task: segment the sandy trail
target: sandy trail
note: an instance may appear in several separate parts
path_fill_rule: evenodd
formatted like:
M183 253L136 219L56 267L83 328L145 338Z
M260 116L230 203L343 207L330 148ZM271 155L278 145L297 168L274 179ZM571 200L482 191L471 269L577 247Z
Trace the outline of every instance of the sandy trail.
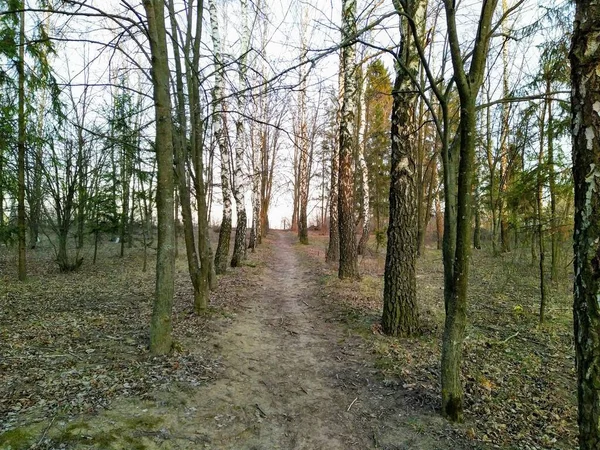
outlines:
M277 233L273 255L261 277L260 286L246 310L238 314L236 321L218 340L224 358L225 374L216 383L202 388L197 397L205 400L197 409L205 424L213 426L202 427L206 441L217 448L330 449L364 448L364 442L353 428L352 412L346 411L355 397L337 388L334 383L337 366L331 362L335 357L331 352L337 336L332 326L315 317L315 309L311 306L317 286L315 279L301 267L288 237Z
M193 399L195 413L190 419L196 423L196 435L200 435L205 448L226 449L326 449L405 448L418 449L451 448L448 442L439 444L420 434L418 430L400 424L398 419L410 413L398 397L396 390L376 381L377 376L360 338L351 338L339 324L327 319L319 302L317 276L301 263L294 247L295 237L289 233L273 233L273 249L262 274L257 291L252 293L244 311L240 312L232 325L220 335L215 335L215 343L223 356L224 376L214 383L200 388Z

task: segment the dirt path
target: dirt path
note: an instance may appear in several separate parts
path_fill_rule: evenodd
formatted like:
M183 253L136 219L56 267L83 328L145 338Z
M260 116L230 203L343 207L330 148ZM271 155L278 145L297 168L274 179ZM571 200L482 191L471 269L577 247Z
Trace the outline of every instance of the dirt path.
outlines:
M318 286L316 275L302 265L293 246L295 241L290 233L274 233L272 254L261 277L259 289L253 293L246 310L239 313L233 325L214 339L224 358L225 375L215 383L203 387L194 395L194 414L185 421L196 422L196 433L207 448L224 449L292 449L449 448L449 442L439 444L419 434L419 427L398 426L403 413L402 405L395 405L394 390L377 384L375 372L370 364L361 363L367 355L359 338L349 339L340 325L325 320L317 292Z
M78 439L76 448L99 448L281 450L413 449L433 450L465 448L453 440L444 423L436 414L418 411L394 382L384 382L375 367L365 339L352 335L336 318L329 307L322 304L317 274L299 254L294 234L273 232L262 250L260 279L241 293L242 307L232 320L222 322L208 337L208 342L192 343L190 350L205 354L207 348L212 348L222 370L214 380L194 386L185 383L168 385L166 390L153 393L150 399L131 398L115 401L110 408L86 422L61 425L72 441ZM94 443L89 442L89 433L93 431ZM105 446L98 440L107 437Z

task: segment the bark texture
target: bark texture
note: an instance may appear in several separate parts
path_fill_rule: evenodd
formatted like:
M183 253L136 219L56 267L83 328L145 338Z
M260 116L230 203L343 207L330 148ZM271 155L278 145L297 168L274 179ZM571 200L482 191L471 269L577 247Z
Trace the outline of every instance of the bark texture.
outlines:
M326 262L339 262L339 218L338 214L339 200L339 157L340 153L339 146L339 134L332 148L331 161L331 180L329 196L329 239L328 248L326 254ZM338 75L338 109L336 115L336 124L339 129L341 120L341 107L344 95L344 86L342 58L340 56L340 63Z
M220 34L215 0L208 1L210 15L211 31L211 36L213 44L213 55L216 68L215 75L215 85L213 91L214 117L213 128L215 139L219 148L221 159L221 187L223 202L223 213L214 263L216 274L222 274L226 272L229 252L232 226L232 206L230 180L230 155L226 130L226 121L222 104L222 93L224 84Z
M148 22L148 30L152 59L152 75L156 122L157 185L157 208L158 234L156 280L156 290L150 332L150 351L154 354L166 354L171 350L172 340L172 310L174 291L175 260L174 255L174 238L175 234L173 210L174 204L173 197L174 187L172 126L168 58L163 0L144 0L143 5L145 9Z
M237 223L233 254L231 261L231 267L239 267L246 256L246 245L247 215L245 201L245 188L243 168L244 162L245 138L245 130L243 114L245 113L246 99L244 91L246 84L247 60L250 38L250 30L248 26L248 9L247 0L241 0L242 28L241 35L241 55L239 60L238 77L238 94L237 101L238 115L236 121L236 167L234 179L234 194L236 205L237 219Z
M416 100L416 89L412 86L419 72L419 57L415 50L412 32L407 20L403 18L401 45L397 56L395 85L392 93L394 100L392 111L391 134L391 160L388 237L384 279L384 306L382 320L383 331L387 334L397 336L411 336L418 332L418 314L416 290L416 263L418 247L417 188L417 173L416 169L418 124L415 110ZM418 30L425 17L425 0L414 0L407 3L405 12L413 19ZM396 9L401 14L403 9L397 4Z
M338 275L340 279L359 279L357 255L357 249L354 216L354 185L353 153L355 146L355 118L357 89L355 52L355 44L350 42L356 37L356 0L344 0L342 7L342 41L346 44L342 50L342 67L344 82L344 94L341 111L340 134L340 156L338 201L340 254Z
M600 0L577 0L576 5L574 31L570 56L572 72L572 123L573 145L573 170L575 189L574 266L574 329L578 386L577 392L579 407L578 419L580 450L600 449L600 242Z

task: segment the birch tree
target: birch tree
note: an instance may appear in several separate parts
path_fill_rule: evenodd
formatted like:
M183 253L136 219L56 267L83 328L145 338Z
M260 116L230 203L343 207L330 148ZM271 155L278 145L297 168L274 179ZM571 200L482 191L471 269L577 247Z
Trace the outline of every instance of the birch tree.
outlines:
M223 213L218 244L215 255L215 269L217 274L225 273L229 252L232 223L232 209L230 179L230 156L226 131L226 119L222 103L222 95L224 84L224 70L218 19L215 0L208 0L211 29L211 37L213 45L213 58L215 66L215 78L213 92L213 133L220 152L221 162L221 187L223 202Z
M300 82L298 117L298 124L297 128L298 138L297 140L298 162L298 236L301 244L308 244L308 220L307 213L309 190L309 145L307 129L307 85L306 60L307 45L306 38L306 30L308 23L306 5L304 9L302 20L300 25L301 29Z
M600 340L600 245L600 47L598 43L600 36L600 0L577 0L570 58L571 63L572 97L571 104L572 112L573 173L575 186L574 261L574 330L578 386L577 393L579 408L578 418L580 450L590 450L600 448Z
M416 106L417 92L412 83L418 78L420 62L413 41L413 37L408 20L414 21L416 30L422 29L422 24L425 19L426 0L406 1L404 9L399 2L395 2L395 7L400 17L405 14L409 17L401 20L402 39L397 56L396 67L396 78L392 94L393 98L391 133L392 142L390 189L389 199L390 205L387 248L384 281L384 307L382 319L383 330L386 334L408 336L416 334L418 330L418 313L416 291L416 262L418 246L418 240L416 168L418 127Z
M339 266L338 275L340 279L359 279L354 214L354 185L353 153L356 144L355 139L355 118L357 89L356 72L356 53L354 40L356 35L356 0L344 0L342 6L342 55L343 99L341 107L339 157L338 209L339 219Z
M236 129L236 146L235 161L236 165L234 177L234 196L236 204L237 218L237 225L233 253L231 261L231 266L236 267L240 266L242 261L245 257L246 251L246 240L247 216L245 202L245 182L243 170L245 145L244 116L246 105L246 95L244 92L246 83L247 65L247 54L249 50L250 40L250 30L248 24L248 5L247 0L240 0L241 8L241 20L242 24L241 37L241 55L239 59L238 76L238 85Z
M361 206L362 208L361 215L363 219L362 228L362 233L357 248L358 255L364 255L369 237L370 233L371 218L369 176L368 168L365 156L366 150L366 138L368 126L368 117L365 111L363 120L362 121L363 125L362 142L357 148L357 158L360 171L362 202ZM363 100L363 111L367 106L366 101ZM363 96L362 91L360 96Z

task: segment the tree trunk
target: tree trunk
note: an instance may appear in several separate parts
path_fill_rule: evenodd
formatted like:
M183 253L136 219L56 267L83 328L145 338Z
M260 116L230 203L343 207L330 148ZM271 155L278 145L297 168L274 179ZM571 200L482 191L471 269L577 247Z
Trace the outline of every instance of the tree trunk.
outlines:
M333 145L331 155L331 167L329 201L329 241L326 256L326 262L339 262L339 218L338 214L339 200L339 167L340 147L339 133ZM342 106L344 95L343 62L342 56L340 53L340 63L338 71L338 108L336 114L336 125L338 129L341 127L341 118Z
M174 138L174 157L176 177L178 183L179 201L181 208L188 269L194 292L194 310L196 314L202 313L208 307L208 280L202 276L200 263L195 238L191 203L190 186L186 169L188 159L187 144L187 119L185 105L183 71L181 65L181 60L179 38L179 31L176 20L173 2L171 1L168 6L172 32L173 52L175 63L175 86L176 90L175 105L178 121L177 134ZM199 233L199 241L204 237Z
M228 140L226 136L226 121L222 106L222 93L224 82L223 66L217 13L215 4L215 0L209 0L209 6L211 29L211 37L213 42L214 62L216 67L215 72L215 85L213 91L214 114L213 127L215 138L220 151L221 161L221 186L223 201L223 213L219 236L218 246L216 250L214 263L216 274L222 274L226 272L229 253L232 224L232 207L229 169L230 171L230 157L228 145Z
M551 244L551 280L556 281L558 277L559 251L557 223L556 216L556 176L554 164L554 125L552 105L552 100L548 98L551 94L551 79L548 77L546 85L547 104L548 114L547 137L548 165L548 176L550 196L550 222Z
M243 169L245 148L244 143L245 136L244 131L244 119L242 115L244 112L246 103L245 98L246 94L241 92L245 88L247 68L247 54L249 49L250 35L250 30L248 24L248 11L247 0L240 0L241 6L241 19L242 23L241 38L241 55L239 61L238 78L238 91L237 102L238 114L236 122L236 168L234 178L234 195L236 203L237 219L237 225L233 253L231 261L231 267L237 267L241 266L242 262L246 257L246 243L247 215L245 201L245 187Z
M358 145L358 161L361 173L362 207L362 216L363 218L362 233L359 241L357 250L359 255L364 255L370 234L371 217L370 206L369 177L367 165L365 158L365 152L364 145Z
M436 234L437 248L438 250L442 249L443 232L444 228L443 221L443 214L441 210L441 190L438 185L438 188L435 199L435 204L436 226Z
M196 10L196 30L192 48L192 57L185 58L188 81L188 93L190 105L191 128L190 141L190 147L192 151L192 160L196 176L194 177L196 197L198 230L198 249L200 261L200 284L214 291L218 286L209 234L210 230L208 224L209 211L208 210L203 157L204 141L203 121L201 115L199 80L194 68L199 67L200 53L200 46L202 31L203 2L200 2ZM205 287L203 291L205 296L202 300L204 307L208 304L208 293ZM188 13L191 21L192 13L191 6Z
M508 222L506 210L506 193L508 189L510 178L509 145L508 146L509 125L510 103L504 103L502 106L502 121L501 138L500 172L499 197L500 243L501 252L505 253L510 251L510 238L508 230ZM503 70L503 98L507 98L510 96L509 87L509 39L505 38L503 44L502 52ZM511 31L507 25L506 19L502 24L502 31L504 36L511 36ZM507 14L508 6L507 0L502 0L502 8L503 14Z
M355 117L357 88L356 82L355 43L342 47L342 62L344 94L341 112L340 133L340 154L338 199L340 255L338 275L340 279L359 279L356 243L354 208L354 185L353 153L355 146ZM343 0L342 11L342 42L348 42L356 37L356 0Z
M384 303L382 321L383 332L395 336L411 336L417 334L419 325L416 289L416 264L418 248L418 228L417 181L418 135L418 126L415 108L417 104L416 92L410 75L414 78L419 74L419 56L415 50L410 25L406 18L401 18L402 39L397 57L395 86L392 93L393 101L391 124L391 171L390 180L388 237L384 279ZM409 15L419 31L425 18L426 0L412 0L407 5L405 13ZM397 6L398 14L403 11Z
M157 186L157 199L158 235L156 277L156 290L150 332L150 351L154 354L165 354L170 351L172 342L172 310L174 291L174 277L175 273L173 195L174 188L173 173L173 150L172 127L168 58L164 11L164 0L142 0L148 22L148 30L152 60L152 75L156 122Z
M24 61L25 53L25 1L21 2L22 10L20 13L19 49L18 72L18 200L17 222L18 230L18 280L25 281L27 277L26 262L26 222L25 199L25 165L26 143L25 102L25 65Z
M600 448L600 340L600 241L600 197L599 193L600 169L600 48L597 44L600 25L600 0L577 0L571 54L570 52L572 87L573 174L575 187L574 266L574 330L578 383L577 391L579 407L578 419L579 429L579 444L581 450L591 450Z
M536 201L536 211L537 241L539 257L538 263L539 273L540 297L539 324L543 324L545 319L546 303L546 292L544 262L545 264L545 249L543 223L543 207L544 169L544 151L546 108L546 102L544 102L540 123L540 145L538 157L537 178Z
M455 243L447 242L444 254L445 276L445 296L446 316L442 347L441 379L442 383L442 414L451 421L463 421L463 391L460 377L463 345L466 322L467 290L470 255L471 223L471 200L473 180L476 133L476 100L483 81L491 33L490 26L498 0L491 0L483 3L479 22L468 71L464 68L464 62L460 47L456 21L456 2L452 0L444 0L452 62L460 102L459 143L460 158L458 169L455 224L456 223ZM448 269L453 270L450 279ZM445 241L454 237L449 234Z

